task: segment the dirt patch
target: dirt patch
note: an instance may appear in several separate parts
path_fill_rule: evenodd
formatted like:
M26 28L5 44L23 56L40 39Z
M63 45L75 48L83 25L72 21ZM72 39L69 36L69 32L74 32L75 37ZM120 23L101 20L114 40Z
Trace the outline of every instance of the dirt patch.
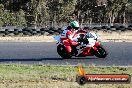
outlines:
M1 83L0 86L2 88L8 88L6 87L11 88L131 88L132 84L131 83L129 84L86 84L82 86L76 83L77 82L73 82L59 81L54 81L44 80L42 81L36 81L38 82L30 81L21 82L9 83L11 82L5 83Z
M96 32L99 36L99 41L106 42L132 42L132 31L119 32L118 30L118 32L114 31L115 32L107 31L108 32L102 31L98 31ZM54 38L53 40L53 35L51 36L30 36L22 37L24 36L20 37L21 36L14 37L16 36L10 37L11 36L7 37L8 36L4 37L0 37L0 41L9 42L9 41L14 42L55 42Z
M30 36L28 37L0 37L0 41L7 42L11 41L12 42L55 42L53 38L53 36Z

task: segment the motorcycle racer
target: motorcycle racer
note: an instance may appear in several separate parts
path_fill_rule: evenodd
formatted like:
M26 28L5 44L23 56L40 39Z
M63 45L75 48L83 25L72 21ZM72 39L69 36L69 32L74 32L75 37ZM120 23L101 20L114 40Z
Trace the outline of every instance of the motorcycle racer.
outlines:
M98 40L97 42L98 37L96 33L84 30L85 29L79 29L79 26L72 25L77 23L79 22L74 21L72 22L71 22L70 26L67 27L63 32L63 33L58 36L54 36L53 38L57 41L56 45L57 43L57 53L63 58L72 58L72 56L79 57L94 56L98 57L99 58L104 58L106 57L108 53L107 52L104 48Z
M76 42L78 41L77 36L77 32L79 28L79 23L77 21L73 21L69 24L71 25L67 27L62 33L60 37L61 37L62 43L63 43L65 47L67 52L70 54L72 50L71 45L74 46L76 46L80 43Z

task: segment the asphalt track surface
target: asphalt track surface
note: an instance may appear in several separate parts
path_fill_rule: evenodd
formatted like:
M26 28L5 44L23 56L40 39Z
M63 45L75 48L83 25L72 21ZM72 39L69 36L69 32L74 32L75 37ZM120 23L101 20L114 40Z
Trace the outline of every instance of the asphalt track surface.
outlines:
M102 59L94 57L95 56L82 58L63 59L57 54L56 49L56 45L53 41L53 43L49 42L0 42L0 63L12 63L29 64L43 64L60 65L74 65L83 64L88 65L105 66L132 66L132 43L124 42L112 42L102 43L108 52L109 53L107 57L107 58Z

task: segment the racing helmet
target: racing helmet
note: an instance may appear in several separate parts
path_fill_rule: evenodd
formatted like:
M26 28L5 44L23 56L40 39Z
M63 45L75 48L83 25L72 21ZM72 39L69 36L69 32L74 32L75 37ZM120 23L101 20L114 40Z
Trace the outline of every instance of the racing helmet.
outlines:
M76 21L72 21L70 24L73 29L78 30L79 28L79 23Z

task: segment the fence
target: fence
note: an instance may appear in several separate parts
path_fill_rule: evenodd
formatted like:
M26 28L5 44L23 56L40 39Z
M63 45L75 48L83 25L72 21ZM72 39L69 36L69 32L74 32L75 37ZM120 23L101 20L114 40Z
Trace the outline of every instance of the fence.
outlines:
M17 36L22 36L29 35L27 36L42 35L51 35L55 34L56 35L61 33L66 26L65 25L60 27L59 26L51 27L22 27L12 26L0 27L0 36L14 36L19 35ZM107 30L112 31L120 31L118 30L122 31L131 30L132 32L132 26L131 22L130 24L116 24L110 25L112 24L108 24L102 23L104 24L82 24L81 27L85 29L98 30L96 31L101 30L109 31Z

